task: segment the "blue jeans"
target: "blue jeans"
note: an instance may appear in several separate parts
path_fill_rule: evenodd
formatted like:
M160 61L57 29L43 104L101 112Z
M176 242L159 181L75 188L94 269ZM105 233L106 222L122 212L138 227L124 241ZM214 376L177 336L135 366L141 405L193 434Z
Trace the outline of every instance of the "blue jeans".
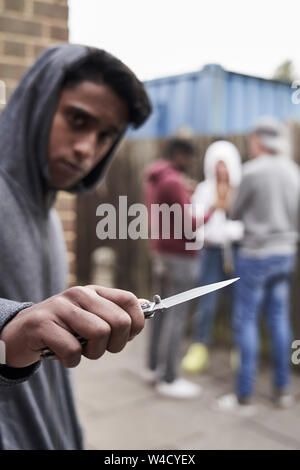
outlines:
M273 384L275 389L283 390L288 386L290 378L289 364L290 360L291 334L289 315L290 287L290 279L293 269L295 258L292 254L288 256L272 256L264 258L251 258L239 256L237 262L237 275L240 279L235 286L235 297L233 317L233 323L236 342L240 356L240 368L237 376L236 391L238 398L247 399L252 397L257 364L258 342L258 319L261 307L265 306L272 347L272 354L274 366Z
M215 320L217 302L220 292L216 291L199 298L196 309L194 333L193 338L195 342L200 342L207 345L211 342L212 332ZM229 277L224 270L223 253L221 248L215 247L216 248L210 247L204 249L199 255L198 263L200 268L199 281L199 285L204 285L217 282L224 280ZM232 292L232 287L226 287L226 292L231 302ZM234 257L236 252L234 249ZM234 275L230 275L230 277L234 277Z

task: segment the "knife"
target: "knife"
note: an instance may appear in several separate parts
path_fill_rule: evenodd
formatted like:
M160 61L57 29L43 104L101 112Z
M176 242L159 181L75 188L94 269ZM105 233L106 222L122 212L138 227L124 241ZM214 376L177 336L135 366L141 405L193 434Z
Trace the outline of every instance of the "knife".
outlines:
M239 280L240 277L194 288L172 296L162 300L159 295L154 295L153 302L147 302L141 305L145 318L145 319L149 319L153 317L157 312L162 312L172 307L223 288ZM56 359L55 353L48 348L41 349L41 359ZM80 336L75 334L75 336L82 346L86 345L88 340Z

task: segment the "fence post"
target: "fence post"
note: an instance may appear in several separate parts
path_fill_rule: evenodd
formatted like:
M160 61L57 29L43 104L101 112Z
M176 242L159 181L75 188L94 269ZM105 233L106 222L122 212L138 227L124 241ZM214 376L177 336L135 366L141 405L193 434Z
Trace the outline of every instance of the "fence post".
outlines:
M116 256L114 250L108 247L102 247L95 250L92 255L92 283L100 285L107 287L114 287L115 283L115 270Z

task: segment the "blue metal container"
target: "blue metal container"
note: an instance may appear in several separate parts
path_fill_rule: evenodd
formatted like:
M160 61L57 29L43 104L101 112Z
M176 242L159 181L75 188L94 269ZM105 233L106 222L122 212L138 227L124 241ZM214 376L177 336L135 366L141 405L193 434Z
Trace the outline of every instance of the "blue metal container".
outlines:
M288 83L239 74L227 71L218 65L213 64L205 66L202 70L197 72L146 81L145 85L153 105L153 113L146 123L137 131L128 133L130 138L154 138L174 135L182 128L188 128L196 135L216 135L221 136L247 132L257 118L264 115L271 115L280 120L292 119L300 121L300 104L292 103L292 96L295 91Z

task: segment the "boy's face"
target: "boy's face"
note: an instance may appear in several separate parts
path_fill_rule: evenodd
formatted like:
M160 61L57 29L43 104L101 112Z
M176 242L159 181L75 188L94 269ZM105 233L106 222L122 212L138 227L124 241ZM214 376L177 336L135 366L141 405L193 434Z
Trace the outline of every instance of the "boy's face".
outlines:
M179 151L175 151L174 155L173 156L173 161L175 165L175 166L179 171L186 172L190 169L193 163L193 159L194 155L193 153L187 153Z
M95 83L90 81L84 81L72 88L66 88L62 90L50 131L48 145L48 157L50 181L51 187L57 189L66 189L71 187L86 176L104 157L118 138L128 125L128 106L108 85Z
M215 171L216 173L216 179L218 183L230 182L229 181L229 175L227 166L223 160L219 160L216 165Z
M252 158L256 158L258 156L262 153L263 153L260 141L260 137L255 133L251 133L248 138L248 146L250 155Z

